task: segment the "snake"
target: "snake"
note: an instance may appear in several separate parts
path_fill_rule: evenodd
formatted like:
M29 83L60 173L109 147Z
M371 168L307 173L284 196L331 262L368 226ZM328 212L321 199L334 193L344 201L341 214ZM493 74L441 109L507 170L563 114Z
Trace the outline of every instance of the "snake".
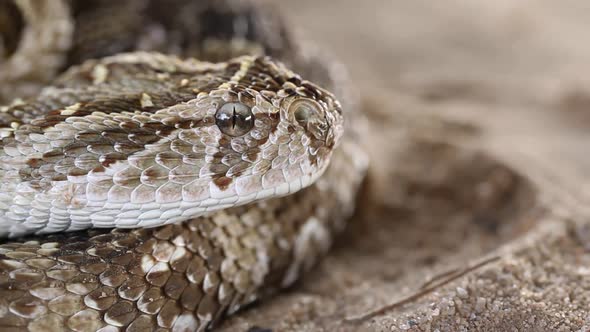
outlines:
M0 112L0 329L10 331L201 331L214 328L229 316L292 285L320 260L351 217L369 162L363 143L367 126L345 68L313 44L304 41L270 2L235 0L188 0L70 1L0 0L0 101L5 103Z

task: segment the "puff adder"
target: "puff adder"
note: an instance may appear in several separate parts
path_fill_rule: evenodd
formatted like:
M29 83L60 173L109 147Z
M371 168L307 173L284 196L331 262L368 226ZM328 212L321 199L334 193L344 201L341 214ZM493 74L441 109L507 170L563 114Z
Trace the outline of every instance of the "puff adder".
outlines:
M55 10L40 18L44 2L0 0L0 17L1 71L18 71L18 58L39 58L26 76L14 72L1 84L7 104L0 109L0 237L0 330L61 331L203 331L247 305L292 284L322 256L353 211L356 193L368 164L362 145L364 122L341 67L293 37L282 20L266 2L246 1L54 1ZM26 41L45 25L61 44L52 48ZM34 79L34 71L43 72L45 76Z

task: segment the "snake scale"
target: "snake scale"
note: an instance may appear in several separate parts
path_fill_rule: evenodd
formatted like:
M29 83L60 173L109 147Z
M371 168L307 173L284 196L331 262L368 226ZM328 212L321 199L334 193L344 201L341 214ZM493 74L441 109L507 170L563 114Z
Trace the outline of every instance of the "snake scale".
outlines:
M0 100L7 105L0 108L0 330L5 331L193 331L209 329L228 315L295 282L326 251L353 211L356 195L368 164L362 145L364 122L342 68L296 38L270 4L258 1L219 0L197 1L182 0L74 1L0 0Z

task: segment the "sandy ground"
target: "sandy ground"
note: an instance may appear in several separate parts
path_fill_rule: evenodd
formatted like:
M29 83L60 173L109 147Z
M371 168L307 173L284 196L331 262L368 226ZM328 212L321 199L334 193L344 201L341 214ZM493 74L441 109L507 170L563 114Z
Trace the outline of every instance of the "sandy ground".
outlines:
M330 255L297 286L230 319L220 327L225 331L590 331L590 156L588 145L590 141L590 47L585 38L590 30L590 2L584 0L492 1L447 0L443 1L416 0L328 1L301 0L282 4L289 18L306 34L347 64L360 90L372 127L369 150L372 156L372 169L360 201L360 209Z

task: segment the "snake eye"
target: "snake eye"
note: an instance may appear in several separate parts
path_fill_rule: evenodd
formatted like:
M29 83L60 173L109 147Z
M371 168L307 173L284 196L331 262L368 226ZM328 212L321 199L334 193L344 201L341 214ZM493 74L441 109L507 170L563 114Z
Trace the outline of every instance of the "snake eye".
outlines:
M226 103L216 111L215 118L216 124L223 133L233 137L244 135L252 129L254 125L254 116L250 108L243 104L239 103Z
M323 117L321 107L316 102L309 100L298 100L292 103L290 107L292 111L295 119L301 126L305 127L309 123L315 123L320 122Z

